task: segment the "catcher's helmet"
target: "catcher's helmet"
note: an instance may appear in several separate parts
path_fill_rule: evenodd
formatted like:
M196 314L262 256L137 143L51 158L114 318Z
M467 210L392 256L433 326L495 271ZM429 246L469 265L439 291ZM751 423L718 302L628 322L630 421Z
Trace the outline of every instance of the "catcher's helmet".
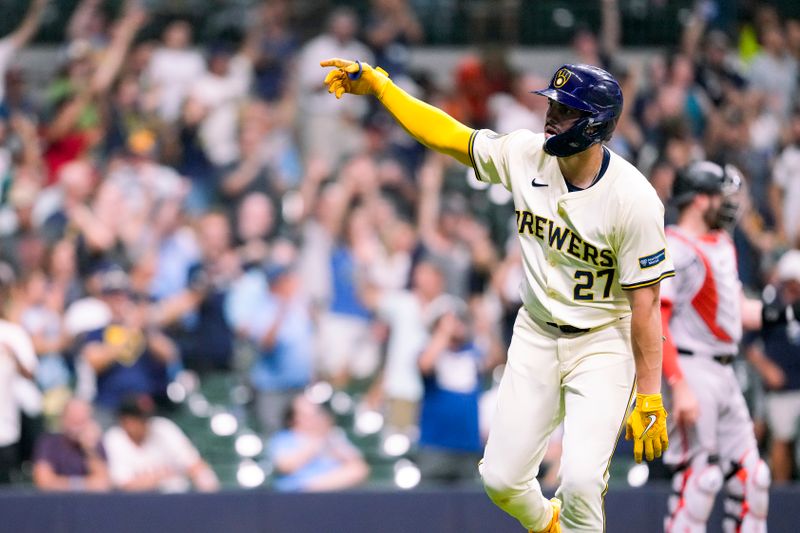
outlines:
M738 193L742 186L742 176L738 169L732 165L721 166L710 161L697 161L689 165L677 173L673 184L671 201L679 210L691 202L697 194L723 195L723 203L714 226L721 228L728 226L736 221L739 211Z
M623 98L621 88L613 76L603 69L588 65L578 65L566 64L557 70L546 89L538 90L532 92L545 96L562 104L584 112L585 116L576 121L569 129L547 139L543 148L548 154L559 157L566 157L581 152L596 143L610 139L622 110Z

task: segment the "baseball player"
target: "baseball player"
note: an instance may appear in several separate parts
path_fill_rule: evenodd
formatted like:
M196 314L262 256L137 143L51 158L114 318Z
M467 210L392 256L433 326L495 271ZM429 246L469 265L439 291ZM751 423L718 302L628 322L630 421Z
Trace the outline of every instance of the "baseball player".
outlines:
M513 194L525 273L521 291L523 305L516 319L506 370L499 388L497 407L480 470L489 498L532 532L604 531L603 498L607 488L608 466L633 394L634 376L638 384L636 406L628 419L627 437L633 438L635 459L658 457L667 446L666 415L660 394L662 341L658 282L673 274L663 228L663 208L653 188L635 168L602 145L611 136L622 108L622 92L611 74L589 65L565 65L554 74L548 88L536 92L550 99L544 134L523 130L503 135L487 130L473 130L439 110L413 98L392 83L385 71L356 61L333 59L321 62L322 67L337 67L324 78L330 93L374 95L416 140L473 168L479 180L503 185ZM563 420L564 426L561 484L553 500L544 499L536 477L550 434Z
M667 338L664 350L664 372L671 391L670 447L663 460L674 470L673 490L665 523L666 532L703 533L717 493L724 486L726 492L724 532L756 533L765 532L770 478L768 467L759 456L752 422L732 366L744 326L749 329L759 328L762 322L777 322L787 314L773 311L768 317L760 301L744 299L737 271L735 249L726 228L735 221L741 177L736 168L704 161L694 163L677 174L672 199L679 211L678 224L667 228L668 248L675 266L676 276L663 284L661 292L663 329Z

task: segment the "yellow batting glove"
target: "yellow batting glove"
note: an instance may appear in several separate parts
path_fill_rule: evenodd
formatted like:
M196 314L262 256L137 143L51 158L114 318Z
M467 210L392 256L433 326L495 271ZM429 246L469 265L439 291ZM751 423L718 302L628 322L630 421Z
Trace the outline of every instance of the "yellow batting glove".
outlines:
M625 440L633 439L634 447L634 460L641 464L643 453L648 462L659 456L668 448L668 438L666 422L667 413L664 408L661 394L637 394L635 406L627 420Z
M373 68L367 63L336 58L320 61L321 67L337 67L328 73L323 81L327 85L329 93L334 93L338 100L345 93L360 95L373 95L380 98L390 82L388 74L379 67Z

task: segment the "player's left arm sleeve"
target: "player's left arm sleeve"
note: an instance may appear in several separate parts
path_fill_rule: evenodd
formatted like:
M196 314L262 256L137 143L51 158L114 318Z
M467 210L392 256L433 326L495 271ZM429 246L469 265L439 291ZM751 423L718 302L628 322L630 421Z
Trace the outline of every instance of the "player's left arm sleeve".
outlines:
M616 229L616 244L620 286L625 290L637 289L657 284L667 278L675 275L666 240L664 228L664 208L653 189L644 189L643 193L621 207L620 223Z
M385 91L378 95L379 100L409 134L424 145L438 152L451 156L466 165L470 165L471 161L469 156L474 130L461 123L443 111L413 97L389 80L385 87Z

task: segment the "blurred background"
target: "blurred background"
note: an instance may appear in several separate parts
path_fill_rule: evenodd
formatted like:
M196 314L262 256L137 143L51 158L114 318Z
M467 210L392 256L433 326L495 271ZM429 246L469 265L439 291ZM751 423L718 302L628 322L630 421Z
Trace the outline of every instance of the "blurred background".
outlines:
M0 475L5 491L215 491L234 488L296 492L329 491L356 487L379 491L450 487L478 489L477 469L519 300L517 289L522 275L509 192L477 181L470 170L429 152L411 140L373 100L347 96L338 103L323 88L321 58L358 58L383 67L400 86L476 128L542 130L546 100L528 92L546 85L555 67L574 60L608 68L623 85L626 106L610 147L641 169L667 205L675 170L701 157L738 166L746 177L746 203L734 234L742 280L748 293L800 296L800 4L794 1L542 0L263 0L5 0L0 7ZM792 322L777 332L747 336L737 368L776 487L798 480L800 411L800 323ZM630 447L622 441L612 464L612 487L664 484L668 476L662 465L633 466ZM556 431L540 477L545 487L556 485L560 437Z

